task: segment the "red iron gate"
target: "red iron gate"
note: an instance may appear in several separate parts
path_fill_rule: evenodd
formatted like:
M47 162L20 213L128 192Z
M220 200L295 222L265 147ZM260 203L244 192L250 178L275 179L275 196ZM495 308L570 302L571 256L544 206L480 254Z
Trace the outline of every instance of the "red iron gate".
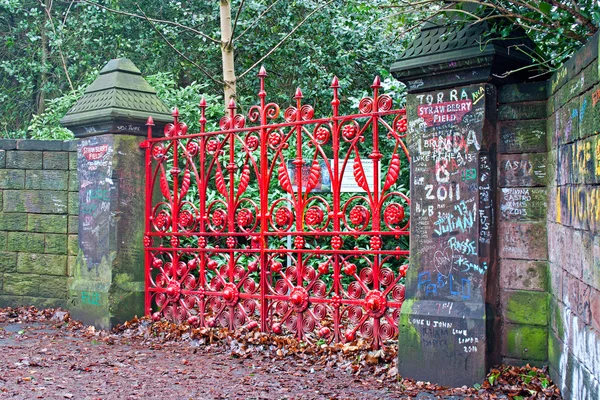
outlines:
M372 84L373 95L359 101L360 114L339 116L339 84L336 77L332 83L332 117L315 119L312 106L302 104L302 92L298 89L295 96L296 105L286 109L281 119L278 104L267 103L264 87L265 71L260 69L260 105L250 108L247 118L237 113L235 102L229 104L229 114L220 120L220 131L206 132L205 101L201 102L200 133L190 134L175 109L173 123L167 125L161 138L152 138L152 120L148 122L148 139L143 145L146 149L147 188L145 252L146 256L146 313L157 319L161 317L207 327L221 326L233 329L244 326L278 334L290 333L302 340L348 342L360 337L371 340L375 349L397 336L400 307L404 299L403 278L408 267L409 201L398 178L409 162L408 151L403 141L406 130L405 110L393 110L391 97L381 94L379 77Z

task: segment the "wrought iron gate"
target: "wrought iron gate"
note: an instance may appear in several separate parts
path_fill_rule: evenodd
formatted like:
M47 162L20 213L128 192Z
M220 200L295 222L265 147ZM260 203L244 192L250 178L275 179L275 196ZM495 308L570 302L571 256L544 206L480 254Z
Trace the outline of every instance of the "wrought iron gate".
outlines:
M373 95L360 101L358 114L339 116L339 84L336 77L332 83L332 116L315 119L313 107L302 103L302 93L298 88L294 105L281 114L278 104L268 103L264 83L266 72L260 69L259 105L251 107L246 117L236 113L236 105L231 101L228 114L220 120L220 131L206 132L205 101L201 101L200 133L190 134L175 109L173 123L167 125L161 138L152 138L152 120L148 122L148 139L142 144L146 149L147 188L145 249L146 259L146 312L157 319L162 317L201 326L221 326L233 329L245 326L279 334L290 333L303 340L345 342L364 337L376 348L397 336L399 311L404 299L403 278L408 267L409 200L399 178L409 162L408 151L403 141L406 130L405 110L392 110L392 98L380 93L381 82L377 77L372 86Z

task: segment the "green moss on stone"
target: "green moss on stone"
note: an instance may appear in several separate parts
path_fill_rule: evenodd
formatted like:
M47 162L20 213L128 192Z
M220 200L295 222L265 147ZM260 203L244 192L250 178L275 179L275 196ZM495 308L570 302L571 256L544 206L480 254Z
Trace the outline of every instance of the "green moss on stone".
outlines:
M0 213L0 230L7 231L27 231L27 214L23 213Z
M8 250L11 251L33 253L40 253L44 252L44 234L25 232L8 232Z
M524 325L514 325L508 324L504 326L506 336L505 340L507 356L529 360L536 360L545 361L548 357L548 334L547 329L540 327Z
M36 214L30 214L28 217L27 230L31 232L54 233L67 233L67 215L58 215Z
M548 322L548 298L547 293L541 292L517 291L511 291L506 293L507 298L505 312L505 317L508 322L547 326Z
M58 254L67 254L67 236L63 234L46 234L45 249L45 253Z
M17 258L17 253L12 252L8 252L2 251L0 254L0 272L16 272Z

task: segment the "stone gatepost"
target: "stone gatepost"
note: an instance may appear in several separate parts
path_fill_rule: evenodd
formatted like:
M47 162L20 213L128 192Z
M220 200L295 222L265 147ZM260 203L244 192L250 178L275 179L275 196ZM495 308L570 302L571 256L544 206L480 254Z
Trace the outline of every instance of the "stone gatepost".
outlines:
M79 249L76 266L69 284L68 306L73 316L81 321L106 329L132 318L144 315L144 259L143 246L145 203L145 180L144 151L138 147L148 132L144 124L151 115L157 125L164 125L172 119L167 108L131 61L125 58L110 60L102 70L98 78L88 87L83 95L60 122L71 130L79 140L77 155L77 162L79 185Z
M515 40L494 41L484 34L489 27L484 23L454 27L427 23L422 29L420 35L391 67L392 74L407 85L408 140L411 157L411 258L406 284L406 297L399 324L399 372L403 377L453 386L472 385L483 380L489 368L499 361L498 272L496 260L496 142L497 76L530 63L529 59L517 51L508 52L510 47L520 44ZM524 79L520 73L514 73L501 82Z

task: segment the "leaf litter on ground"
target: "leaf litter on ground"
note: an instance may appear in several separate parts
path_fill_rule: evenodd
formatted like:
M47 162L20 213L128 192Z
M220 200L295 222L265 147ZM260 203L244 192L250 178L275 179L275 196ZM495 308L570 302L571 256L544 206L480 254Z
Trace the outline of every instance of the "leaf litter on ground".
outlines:
M433 396L427 398L444 398L450 396L465 398L490 399L505 398L517 400L526 399L562 399L559 389L550 378L546 367L542 368L527 365L522 367L502 365L492 369L482 383L469 387L451 388L405 378L398 375L397 360L397 344L393 343L374 351L366 340L358 339L352 342L335 344L319 342L308 344L290 336L259 332L257 324L251 324L234 331L223 328L208 328L191 326L187 323L175 323L163 320L154 321L149 317L135 318L117 326L110 331L96 329L71 318L69 312L61 309L38 309L34 307L0 308L0 324L21 324L45 322L51 324L56 329L74 333L82 337L90 339L92 344L100 343L117 346L137 341L144 344L150 349L160 349L164 346L178 343L192 347L196 351L226 355L232 359L250 359L267 364L271 372L279 372L278 363L290 358L294 358L301 371L313 374L316 369L329 371L332 375L340 371L387 386L395 393L403 397L414 397L425 394ZM5 332L0 327L0 339L4 338ZM183 366L190 362L183 358ZM80 368L73 364L70 369Z

